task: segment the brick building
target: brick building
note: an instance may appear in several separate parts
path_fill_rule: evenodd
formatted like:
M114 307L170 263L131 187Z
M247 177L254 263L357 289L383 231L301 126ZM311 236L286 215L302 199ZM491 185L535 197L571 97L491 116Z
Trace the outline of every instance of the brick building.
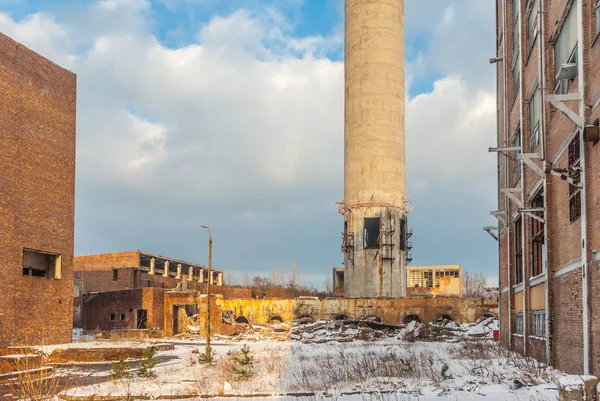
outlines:
M74 270L73 315L74 327L81 328L85 331L99 330L117 330L154 328L164 330L164 310L165 294L174 293L205 293L208 281L208 270L205 266L136 250L137 251L81 256L74 257ZM253 293L248 289L224 287L223 271L212 269L211 293L228 297L251 298Z
M0 33L0 171L0 293L0 345L54 343L70 342L72 337L72 314L74 230L76 124L76 75L64 69Z
M600 374L600 146L598 142L598 121L600 115L600 11L598 0L497 0L497 57L489 61L497 65L498 111L497 145L489 150L498 154L498 210L491 213L498 218L498 227L485 227L499 242L499 255L501 340L508 347L536 357L570 373Z

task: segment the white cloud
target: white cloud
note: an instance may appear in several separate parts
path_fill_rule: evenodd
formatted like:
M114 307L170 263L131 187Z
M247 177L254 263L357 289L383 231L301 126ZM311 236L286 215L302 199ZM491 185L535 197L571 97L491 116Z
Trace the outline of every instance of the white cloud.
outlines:
M254 227L270 228L293 220L310 237L314 228L311 214L321 213L331 204L332 227L338 219L333 202L342 198L344 63L325 58L326 53L342 46L342 35L293 37L290 23L273 8L257 14L242 10L214 18L198 32L195 43L169 49L150 33L149 2L142 0L107 0L71 10L61 21L48 14L36 14L17 22L0 13L0 30L19 40L28 40L31 47L78 73L78 181L88 187L101 184L104 192L134 191L138 199L129 202L132 209L140 200L161 202L148 215L156 219L168 209L189 202L206 211L234 204L232 215ZM431 49L446 49L434 57L429 50L420 54L413 66L445 72L446 76L435 82L433 91L407 100L407 151L409 191L421 199L437 187L456 188L458 198L485 191L486 200L494 200L494 159L485 151L494 139L495 99L491 85L482 84L485 73L468 60L449 57L462 44L455 40L470 30L463 20L476 18L472 11L452 14L451 8L421 5L414 12L434 10L426 15L427 26L453 26L449 35L433 29ZM310 259L309 265L329 269L339 258L337 247L315 253L328 255L326 261ZM189 221L168 219L171 225L190 226ZM99 251L92 242L78 245L81 249ZM251 236L251 229L236 225L242 236ZM407 26L425 26L407 18ZM458 0L454 3L471 4L471 0ZM477 41L474 53L483 46ZM462 75L460 66L469 64ZM277 257L263 252L260 257ZM332 234L337 240L338 228Z

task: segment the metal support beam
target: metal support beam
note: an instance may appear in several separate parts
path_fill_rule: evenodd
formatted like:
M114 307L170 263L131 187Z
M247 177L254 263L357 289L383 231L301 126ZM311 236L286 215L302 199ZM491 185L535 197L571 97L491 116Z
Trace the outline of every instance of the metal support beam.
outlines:
M565 100L580 100L582 94L578 93L577 95L578 99L571 99L569 95L551 95L546 97L548 102L552 104L556 108L562 112L580 128L584 125L583 124L581 116L579 115L565 104L561 99L567 97L569 98Z
M532 159L538 159L540 158L539 154L522 154L518 156L528 167L538 175L543 178L545 174L544 170L535 163Z
M507 213L504 211L491 211L490 214L495 217L498 221L505 225L506 225L506 220L501 216L503 216Z
M569 184L581 189L582 188L582 184L581 183L577 183L571 178L566 175L560 173L552 169L550 170L550 174L560 178L567 182Z
M522 147L518 146L514 146L516 147L491 147L487 150L491 153L496 152L515 151L520 151Z
M516 204L517 206L522 207L524 206L522 201L518 197L513 194L521 192L521 188L502 188L500 191L504 194Z
M524 214L541 222L545 224L546 222L544 218L537 215L534 213L544 213L546 209L542 208L519 208L518 211L519 212Z
M498 229L498 227L492 226L486 226L488 227L483 227L484 232L485 231L497 241L499 241L499 237L498 235L493 233L493 231L497 231Z

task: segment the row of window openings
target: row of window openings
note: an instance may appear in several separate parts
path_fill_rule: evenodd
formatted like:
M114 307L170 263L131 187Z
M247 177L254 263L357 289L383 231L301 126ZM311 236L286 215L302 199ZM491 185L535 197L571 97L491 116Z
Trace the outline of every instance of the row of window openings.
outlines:
M417 288L421 287L426 288L439 288L441 285L441 279L446 278L459 278L459 271L457 270L435 271L435 276L433 270L428 270L426 271L410 271L408 275L408 288Z
M533 311L531 314L531 335L538 337L544 337L546 333L546 314L544 310L540 310L538 311ZM515 315L515 322L514 333L522 335L524 334L524 315L522 312Z
M119 279L119 270L117 269L113 269L113 273L112 278L113 281L118 281ZM133 272L133 278L134 282L137 282L137 277L138 271L134 269ZM214 277L213 275L213 279L214 281Z
M115 321L116 319L116 315L115 313L111 313L110 316L110 321ZM125 321L126 319L126 314L122 313L120 315L120 321Z
M572 6L562 26L561 31L556 40L554 47L554 53L555 75L557 83L555 89L555 93L562 94L568 93L571 84L574 80L577 74L577 42L578 38L577 29L577 12L576 7ZM513 0L512 8L513 12L513 58L512 69L513 91L515 99L520 87L520 75L521 65L519 56L520 54L519 17L517 0ZM534 0L528 19L528 24L527 31L529 52L531 50L539 31L538 4L539 0ZM596 6L595 14L596 18L596 34L600 34L600 0ZM568 66L563 69L564 65Z
M544 223L534 218L530 218L531 224L531 236L530 240L531 250L531 276L535 277L543 273L546 265L545 255L544 230ZM514 274L515 284L520 284L523 280L523 254L522 231L522 217L519 217L514 224L514 253L515 257L514 270ZM531 208L543 208L544 201L543 194L539 194L531 203Z

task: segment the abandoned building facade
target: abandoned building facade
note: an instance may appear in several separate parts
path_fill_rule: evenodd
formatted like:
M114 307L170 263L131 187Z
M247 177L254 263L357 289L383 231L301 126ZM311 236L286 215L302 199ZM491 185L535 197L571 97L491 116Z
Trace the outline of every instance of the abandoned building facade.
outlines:
M0 299L0 344L11 345L69 342L72 337L72 314L74 227L76 116L76 76L6 36L0 33L0 167L0 288L2 292Z
M74 257L73 317L74 327L85 331L100 330L118 330L154 328L162 330L164 326L163 313L166 292L206 293L207 284L210 278L212 293L230 297L251 297L251 291L246 289L227 288L223 284L223 271L211 269L212 277L208 277L208 268L201 265L136 250L136 251L78 256Z
M462 265L444 265L442 266L407 266L407 296L416 295L439 296L445 296L462 297Z
M344 201L340 203L340 212L344 217L342 250L344 254L344 295L351 298L368 297L400 297L406 295L406 218L407 212L405 158L404 22L404 1L375 1L345 0L345 66Z
M600 374L600 147L598 143L598 121L600 114L600 11L598 0L497 0L497 57L491 60L497 66L498 118L497 145L489 150L498 154L498 210L491 212L498 219L498 227L485 227L499 242L499 276L501 341L508 347L533 356L569 373Z

